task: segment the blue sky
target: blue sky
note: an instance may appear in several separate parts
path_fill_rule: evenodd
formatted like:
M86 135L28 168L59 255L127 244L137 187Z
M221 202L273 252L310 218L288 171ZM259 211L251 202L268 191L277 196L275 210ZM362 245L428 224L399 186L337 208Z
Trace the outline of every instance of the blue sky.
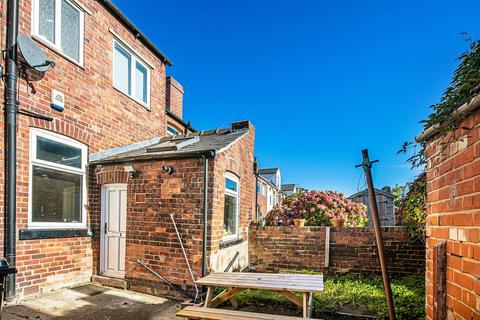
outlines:
M185 86L184 118L191 121L197 130L228 126L231 121L250 119L256 127L256 153L262 167L281 167L283 183L296 183L308 188L337 190L350 194L357 190L361 170L353 166L361 161L361 149L368 147L372 159L381 159L374 169L375 186L402 184L413 179L416 173L405 162L406 157L395 154L402 143L420 133L423 127L417 122L430 114L429 106L438 101L457 64L456 57L468 47L461 32L467 32L475 38L479 38L478 19L480 2L435 0L424 1L312 0L164 1L147 1L115 0L118 6L175 64L167 71Z

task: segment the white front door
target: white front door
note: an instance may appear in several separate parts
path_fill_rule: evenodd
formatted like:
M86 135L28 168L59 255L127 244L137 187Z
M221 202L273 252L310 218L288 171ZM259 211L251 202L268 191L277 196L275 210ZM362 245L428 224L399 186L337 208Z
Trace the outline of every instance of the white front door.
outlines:
M102 205L101 222L101 271L103 275L120 278L124 278L125 262L126 232L126 217L127 195L127 184L111 184L102 186L102 197L101 201Z

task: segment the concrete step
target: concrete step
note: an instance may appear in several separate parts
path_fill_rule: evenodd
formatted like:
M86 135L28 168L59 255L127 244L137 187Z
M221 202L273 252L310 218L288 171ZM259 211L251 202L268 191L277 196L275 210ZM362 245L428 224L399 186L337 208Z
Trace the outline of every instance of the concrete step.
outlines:
M97 275L93 275L92 278L92 282L95 283L105 286L110 287L122 289L126 290L128 288L128 284L126 280L125 279L115 278Z

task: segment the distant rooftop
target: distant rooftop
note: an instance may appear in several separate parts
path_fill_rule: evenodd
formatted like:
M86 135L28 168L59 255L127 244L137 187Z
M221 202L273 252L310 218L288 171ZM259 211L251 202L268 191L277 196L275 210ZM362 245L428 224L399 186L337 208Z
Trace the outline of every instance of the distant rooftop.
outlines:
M259 169L258 172L260 174L275 174L278 170L279 172L279 168L262 168L264 169Z
M281 191L294 191L296 186L296 184L282 184L281 187Z

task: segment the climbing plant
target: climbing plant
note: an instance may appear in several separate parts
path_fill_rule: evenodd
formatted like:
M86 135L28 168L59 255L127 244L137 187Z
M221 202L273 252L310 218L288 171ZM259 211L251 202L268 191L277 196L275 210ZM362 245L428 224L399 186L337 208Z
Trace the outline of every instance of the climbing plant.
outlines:
M454 112L462 105L468 102L476 95L480 93L480 41L475 41L467 34L463 34L467 37L468 49L459 56L459 64L453 75L451 82L444 92L439 102L430 107L434 110L426 119L421 121L425 129L435 126L442 137L446 137L449 133L461 128L462 123L470 114L467 112ZM414 153L408 160L413 167L423 167L426 161L424 151L424 141L417 142L405 142L398 153L406 153L408 149L414 148ZM461 138L453 135L443 144L446 145ZM471 128L463 127L468 132Z
M410 185L410 189L405 197L401 199L398 207L396 211L397 220L407 227L407 229L413 239L419 239L424 241L425 237L426 211L426 176L424 172Z

